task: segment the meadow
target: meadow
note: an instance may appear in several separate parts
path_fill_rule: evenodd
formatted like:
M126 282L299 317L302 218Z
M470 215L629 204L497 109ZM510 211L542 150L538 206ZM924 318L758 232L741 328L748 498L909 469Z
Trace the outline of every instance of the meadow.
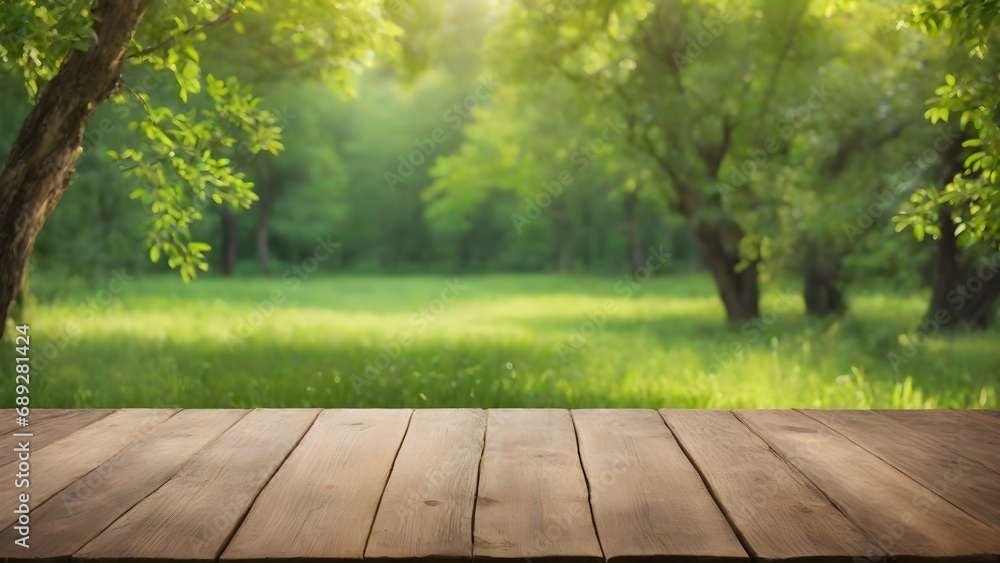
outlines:
M762 319L754 325L727 326L710 277L700 275L672 275L637 283L624 278L504 275L451 278L427 276L316 276L303 281L296 276L246 279L205 278L184 285L175 277L112 278L97 286L74 286L65 280L33 279L37 300L29 309L32 365L31 404L35 407L544 407L855 408L997 408L996 388L1000 382L1000 331L954 336L913 333L928 300L925 293L869 290L852 294L850 314L832 321L805 318L798 283L771 283L762 300ZM11 330L0 352L0 369L8 375L15 361ZM12 384L0 388L0 402L13 404Z

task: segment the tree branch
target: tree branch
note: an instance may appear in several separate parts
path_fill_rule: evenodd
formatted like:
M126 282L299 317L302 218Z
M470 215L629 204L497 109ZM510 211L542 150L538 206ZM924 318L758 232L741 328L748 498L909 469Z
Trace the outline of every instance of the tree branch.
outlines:
M786 38L782 51L780 52L773 69L758 117L758 125L756 133L756 137L760 137L764 126L764 119L768 112L772 103L780 76L781 70L787 59L799 29L799 24L802 20L810 3L803 1L800 9L793 19L791 28Z
M152 46L138 51L127 56L126 59L130 60L135 59L140 59L145 56L176 43L179 39L196 32L223 25L232 19L235 13L233 9L236 1L234 0L220 15L211 20L200 22L191 26L178 34L167 38L160 42Z

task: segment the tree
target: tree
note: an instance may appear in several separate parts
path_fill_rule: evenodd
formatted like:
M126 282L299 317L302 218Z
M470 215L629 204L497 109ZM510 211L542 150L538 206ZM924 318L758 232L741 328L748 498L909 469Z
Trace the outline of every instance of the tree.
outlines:
M289 0L269 5L267 12L255 0L207 1L75 0L60 4L23 0L0 4L4 30L0 37L0 69L21 76L35 104L19 130L0 177L0 316L5 322L13 300L24 279L33 245L44 222L69 186L87 123L98 106L109 99L125 104L124 91L140 101L145 116L129 125L139 138L134 146L115 154L145 186L134 192L155 216L150 231L150 256L155 262L162 252L186 280L208 265L203 257L209 246L190 239L190 228L209 201L247 206L255 199L252 186L234 166L232 157L281 150L276 116L259 108L259 100L235 79L202 75L198 46L211 30L230 24L240 33L244 19L267 27L271 45L282 46L279 63L347 84L375 53L393 53L400 30L391 20L389 8L376 0L336 4L306 0ZM192 109L176 112L166 105L152 106L149 97L135 88L150 90L168 75L176 79L178 96Z
M929 234L937 243L938 251L935 283L926 317L943 328L983 329L992 323L1000 296L1000 277L995 272L1000 256L1000 166L1000 59L996 57L997 35L994 25L1000 12L1000 0L923 0L912 7L911 19L900 23L916 25L930 35L946 34L955 49L969 58L952 61L943 83L935 91L925 115L932 123L949 122L955 115L963 144L948 152L943 177L935 184L914 193L909 207L897 218L899 230L911 227L918 240ZM985 258L985 265L976 258Z
M899 14L892 5L867 4L842 7L842 15L827 24L829 36L840 37L842 46L823 64L825 80L837 88L823 109L804 118L757 173L759 179L728 200L749 233L747 249L769 270L786 268L802 275L806 313L817 316L839 315L847 310L847 287L850 280L873 275L870 257L880 261L874 265L891 263L901 244L885 226L919 181L933 173L937 160L916 166L926 148L933 146L936 128L920 119L929 69L941 63L926 37L909 29L895 30Z
M463 130L466 141L455 154L438 160L432 171L434 183L426 192L428 219L442 231L467 232L486 205L501 209L505 219L506 245L517 248L519 240L540 238L551 242L551 250L541 261L545 270L564 272L591 268L607 254L593 247L606 242L622 245L613 264L602 263L603 270L620 271L625 264L637 269L645 259L639 220L649 215L638 207L641 188L650 174L628 154L621 132L579 98L563 77L553 76L536 91L505 85L491 98L489 107L478 109ZM496 196L501 193L512 197L503 205Z
M660 178L655 187L673 211L687 220L700 254L713 277L730 322L744 322L759 315L758 261L744 259L746 231L727 202L749 188L761 154L766 158L780 149L780 131L796 127L795 120L784 117L801 106L817 112L827 100L822 75L817 71L839 44L827 34L825 7L812 2L755 1L751 2L659 0L650 3L621 0L609 0L583 5L553 2L515 4L500 43L514 46L520 57L511 57L508 76L561 74L576 85L581 95L596 102L600 114L623 116L627 126L626 140L657 167Z

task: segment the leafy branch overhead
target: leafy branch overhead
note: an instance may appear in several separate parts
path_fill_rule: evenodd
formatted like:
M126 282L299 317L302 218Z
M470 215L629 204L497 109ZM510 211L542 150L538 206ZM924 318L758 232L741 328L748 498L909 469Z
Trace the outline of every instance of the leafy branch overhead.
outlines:
M954 229L954 234L966 245L982 241L995 248L1000 248L1000 113L1000 63L997 57L997 35L995 23L1000 12L1000 0L937 0L924 2L913 8L911 20L900 24L914 24L928 34L946 36L960 57L951 62L952 69L928 101L925 117L933 123L950 124L961 132L963 152L961 162L950 174L942 188L932 186L915 192L908 207L898 221L897 230L912 227L918 239L929 233L936 238L942 235L939 215L944 208L954 213L954 219L943 228Z
M255 0L165 0L148 3L125 58L126 66L111 99L122 122L113 124L133 133L125 149L108 152L135 184L131 196L143 202L152 216L148 240L150 257L156 262L162 255L187 281L208 267L204 256L210 246L192 239L191 226L201 219L209 203L247 207L258 198L242 170L261 152L276 154L282 150L281 132L286 116L270 110L254 91L287 75L322 81L350 96L357 75L378 60L400 61L402 28L395 21L405 18L414 6L402 0L358 0L353 2L289 0L264 4ZM22 75L30 99L36 100L72 50L87 51L98 41L95 26L99 4L89 0L74 0L58 3L24 0L0 5L4 28L0 35L0 73Z

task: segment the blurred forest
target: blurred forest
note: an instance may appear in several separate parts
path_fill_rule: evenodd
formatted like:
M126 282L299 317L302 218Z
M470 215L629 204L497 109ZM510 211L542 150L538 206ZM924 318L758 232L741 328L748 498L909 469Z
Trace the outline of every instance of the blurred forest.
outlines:
M340 250L320 267L331 272L548 272L610 274L639 269L652 247L672 255L662 272L712 270L732 319L753 316L756 277L789 273L807 280L817 314L843 311L850 285L879 278L911 288L932 284L944 252L960 253L960 263L994 255L997 246L967 230L939 237L937 224L961 224L963 209L943 206L913 232L898 233L923 188L943 189L975 150L962 145L977 132L960 130L957 118L932 124L924 115L937 85L967 67L997 71L940 37L929 37L910 21L916 12L908 2L641 2L523 4L509 1L453 0L429 9L412 29L406 64L372 64L347 88L323 79L257 69L237 47L253 33L222 29L208 36L200 73L236 74L253 87L281 128L281 153L258 153L238 164L260 199L249 209L228 205L206 207L190 238L210 244L211 273L237 275L278 273L312 253L319 238L337 241ZM90 277L120 266L139 273L167 269L149 262L149 206L133 193L147 185L122 156L137 136L121 123L148 110L126 92L120 104L100 106L88 124L75 179L36 242L32 268L62 277ZM0 153L7 152L29 107L21 77L0 77ZM158 100L176 99L177 82L159 79L145 95Z
M62 3L21 0L0 7L0 154L9 154L0 188L0 305L15 302L9 322L21 322L103 286L112 271L206 283L206 295L239 294L258 280L301 280L303 263L322 274L373 276L374 295L393 295L414 275L459 276L542 274L566 278L567 288L590 278L608 278L615 294L629 296L654 275L688 289L693 282L715 297L717 309L697 305L717 325L747 329L774 312L774 292L791 286L805 317L829 320L873 314L856 303L888 303L874 291L893 296L885 318L865 320L878 356L886 360L906 338L893 331L991 333L1000 296L998 149L1000 145L1000 59L996 56L998 0L494 0L206 1L165 0L150 8L134 0L109 8L103 0ZM61 74L79 81L105 68L87 61L115 36L122 51L110 58L112 83L69 104ZM995 358L977 357L959 405L995 379ZM45 139L60 139L56 159L31 151ZM972 341L987 357L992 336ZM72 119L83 129L78 160Z

